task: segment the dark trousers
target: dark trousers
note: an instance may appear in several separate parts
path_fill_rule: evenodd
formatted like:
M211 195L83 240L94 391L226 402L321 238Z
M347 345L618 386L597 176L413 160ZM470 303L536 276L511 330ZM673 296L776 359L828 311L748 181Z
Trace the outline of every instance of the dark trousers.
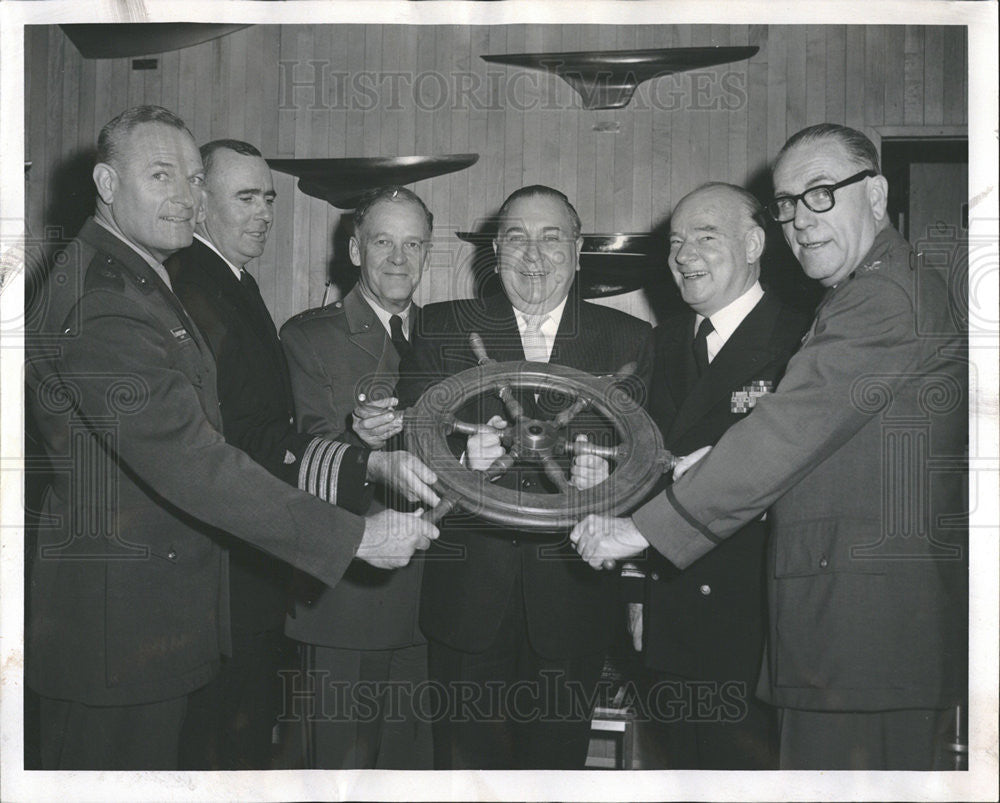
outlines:
M954 721L954 709L908 709L874 712L834 712L812 711L785 708L779 710L780 746L780 770L938 770L955 769L953 756L949 757L943 748L948 728Z
M693 680L654 670L649 670L649 684L647 699L658 700L657 710L651 711L652 727L644 729L644 737L655 744L655 754L667 757L666 769L774 770L778 768L776 710L754 697L755 679Z
M528 639L522 597L519 585L508 603L496 640L482 653L463 652L432 640L429 646L430 675L441 694L445 714L434 718L434 769L583 769L586 762L594 697L604 660L604 650L578 657L546 658L536 652Z
M248 631L234 628L232 632L232 655L223 657L220 673L211 683L190 695L187 715L183 726L180 754L180 768L195 770L246 770L271 768L272 732L277 719L281 697L279 670L287 656L287 641L280 630Z
M302 645L302 665L313 693L313 704L307 714L300 711L304 734L304 766L309 769L388 769L411 770L432 768L432 741L430 719L421 709L415 698L427 684L427 646L420 644L401 648L380 650L355 650Z
M178 745L187 703L186 696L153 703L124 706L92 706L77 702L40 696L39 700L41 769L49 770L178 770Z

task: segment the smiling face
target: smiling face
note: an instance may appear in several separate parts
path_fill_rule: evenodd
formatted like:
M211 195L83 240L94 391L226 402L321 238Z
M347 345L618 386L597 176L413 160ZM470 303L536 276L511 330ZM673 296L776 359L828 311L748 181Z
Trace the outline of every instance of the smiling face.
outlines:
M883 176L874 176L836 190L833 209L819 213L809 210L802 201L798 202L794 219L781 225L786 241L807 275L828 287L836 285L854 271L870 248L878 231L886 226L887 183ZM834 184L867 167L850 158L844 146L832 136L816 140L800 142L783 155L774 170L774 196L797 195L814 186Z
M94 169L94 179L99 195L98 216L114 227L128 240L161 262L173 253L191 244L197 212L202 199L203 172L201 158L193 140L187 132L159 122L139 123L126 135L112 164L99 163Z
M387 199L378 202L368 210L357 232L350 239L349 247L351 262L360 268L359 282L364 292L384 309L397 314L407 308L420 281L429 252L431 234L424 211L418 204L405 199L393 200Z
M199 233L207 238L229 262L240 268L252 259L260 256L264 249L269 229L273 219L274 188L270 170L262 157L239 154L231 149L219 148L212 155L205 182L205 221L199 225Z
M691 193L680 201L671 218L669 267L683 299L696 312L707 317L725 307L744 293L757 281L759 274L759 259L764 247L764 232L752 219L746 206L736 194L722 187L708 187Z
M574 229L572 218L564 203L557 197L539 194L520 198L511 204L500 224L494 244L498 272L505 291L513 307L525 313L539 314L551 311L567 297L578 269L582 238Z

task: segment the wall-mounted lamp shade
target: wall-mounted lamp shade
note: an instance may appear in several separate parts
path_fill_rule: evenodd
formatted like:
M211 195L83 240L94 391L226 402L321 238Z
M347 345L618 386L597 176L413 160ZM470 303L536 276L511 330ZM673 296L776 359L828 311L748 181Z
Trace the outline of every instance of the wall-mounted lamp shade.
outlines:
M353 209L362 195L368 190L387 185L404 185L467 168L479 159L478 153L448 155L357 158L278 158L266 159L271 168L298 177L298 187L303 193L326 201L339 209Z
M576 283L583 298L593 298L610 296L633 291L645 286L656 273L666 271L666 250L660 239L649 233L614 233L610 234L584 234L580 260L580 272ZM492 242L494 235L492 231L475 232L456 232L460 239L477 247L488 247Z
M159 23L93 24L64 24L59 26L77 48L83 57L95 59L134 57L167 52L189 47L224 36L250 26L242 24Z
M622 108L629 103L637 87L646 80L664 75L743 60L756 54L759 48L755 46L721 47L708 46L677 48L588 52L556 52L481 56L485 61L552 72L566 80L581 97L584 109L607 109Z

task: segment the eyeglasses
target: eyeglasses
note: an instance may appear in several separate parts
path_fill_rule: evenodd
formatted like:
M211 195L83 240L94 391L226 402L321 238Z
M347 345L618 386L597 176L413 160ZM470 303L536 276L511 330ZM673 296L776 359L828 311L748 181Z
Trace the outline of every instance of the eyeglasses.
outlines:
M807 209L817 213L821 213L831 210L835 204L834 192L838 189L858 182L865 178L872 177L878 175L876 171L869 169L857 173L833 185L823 185L813 187L798 195L786 195L777 197L767 204L766 208L771 217L778 223L786 223L793 220L796 213L797 203L801 200Z

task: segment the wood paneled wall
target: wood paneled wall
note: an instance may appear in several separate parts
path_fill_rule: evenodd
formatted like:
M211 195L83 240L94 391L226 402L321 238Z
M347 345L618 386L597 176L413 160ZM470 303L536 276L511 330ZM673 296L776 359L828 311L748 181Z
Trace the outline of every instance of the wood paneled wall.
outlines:
M413 185L436 215L434 250L418 300L425 302L470 294L469 248L453 235L493 213L506 194L527 183L551 184L574 200L587 232L642 232L662 223L679 197L704 180L728 180L767 193L765 168L788 135L806 125L829 120L867 130L893 126L964 126L967 119L967 36L963 27L662 25L632 26L557 25L467 26L319 25L315 26L255 26L202 45L160 55L156 70L133 71L130 59L84 60L58 27L32 27L26 31L26 158L33 162L27 189L28 227L35 234L57 224L68 194L89 195L86 174L86 156L103 124L129 105L154 102L179 112L200 141L229 136L257 143L265 156L330 157L479 152L480 160L470 169ZM584 111L571 87L552 75L484 63L479 54L750 44L761 48L749 61L658 79L642 86L629 106L618 111ZM276 172L277 212L267 249L254 270L277 322L321 301L340 212L297 191L293 178ZM613 303L648 318L643 299L632 294Z

